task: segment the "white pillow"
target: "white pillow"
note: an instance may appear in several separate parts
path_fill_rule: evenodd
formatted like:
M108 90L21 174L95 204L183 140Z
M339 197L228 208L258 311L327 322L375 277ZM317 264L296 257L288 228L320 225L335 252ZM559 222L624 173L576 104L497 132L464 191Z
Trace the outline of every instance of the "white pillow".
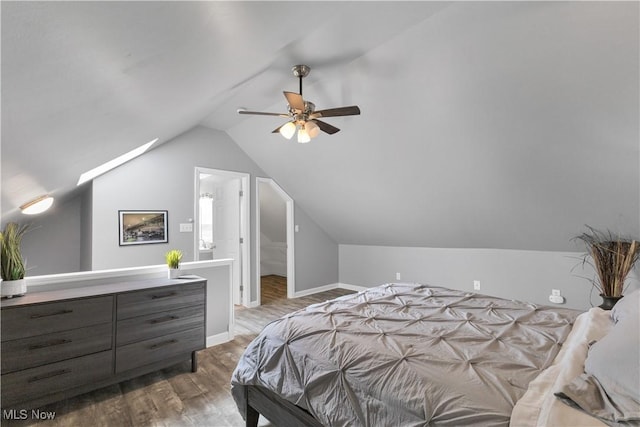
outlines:
M611 310L611 317L614 322L617 323L623 318L633 315L640 316L640 287L632 292L620 299L616 304Z
M640 306L636 301L640 294L634 291L626 304L621 306L612 317L616 322L609 333L591 346L585 364L584 373L565 386L556 395L564 402L602 420L611 426L617 423L637 425L640 421ZM614 308L620 304L621 299Z

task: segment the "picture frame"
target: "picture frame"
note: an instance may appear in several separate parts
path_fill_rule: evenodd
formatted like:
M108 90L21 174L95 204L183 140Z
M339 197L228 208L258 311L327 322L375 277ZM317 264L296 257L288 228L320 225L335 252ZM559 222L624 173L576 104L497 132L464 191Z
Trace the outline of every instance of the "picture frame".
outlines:
M125 246L149 244L168 243L168 210L119 210L119 246Z

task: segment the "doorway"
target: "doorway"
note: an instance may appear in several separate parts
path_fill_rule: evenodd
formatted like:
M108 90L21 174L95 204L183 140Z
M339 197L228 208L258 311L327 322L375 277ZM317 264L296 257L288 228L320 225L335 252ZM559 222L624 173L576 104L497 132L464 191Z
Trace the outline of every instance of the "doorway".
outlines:
M196 167L195 174L195 205L196 229L194 233L194 252L196 261L233 258L234 262L232 266L232 276L233 302L237 305L249 306L249 241L249 199L248 194L249 174L200 167Z
M293 200L274 180L267 178L256 178L256 236L257 304L260 305L272 298L293 298L295 289L294 234L294 207ZM264 292L261 285L264 281Z

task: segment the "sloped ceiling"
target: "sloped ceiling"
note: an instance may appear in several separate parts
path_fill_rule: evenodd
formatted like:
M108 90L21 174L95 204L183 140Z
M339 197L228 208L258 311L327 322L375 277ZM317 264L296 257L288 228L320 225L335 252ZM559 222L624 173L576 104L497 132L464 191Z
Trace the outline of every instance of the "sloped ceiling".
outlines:
M271 118L258 117L242 122L228 132L263 169L277 180L337 242L371 245L501 248L543 250L577 250L571 238L582 231L584 223L638 237L640 229L638 14L638 3L534 3L454 3L342 67L342 77L306 87L306 95L320 107L359 104L363 116L330 120L344 131L329 137L322 136L308 144L292 143L266 133L274 124Z
M20 204L46 191L60 198L74 191L79 174L159 136L161 144L198 124L223 130L295 199L298 204L339 243L441 247L472 247L571 250L570 237L580 232L584 223L640 235L639 56L638 2L627 2L205 2L2 2L2 221L15 215ZM289 68L299 62L312 66L311 75L305 81L304 96L321 108L355 104L362 108L362 116L326 120L343 130L334 136L322 135L308 144L297 144L269 132L282 123L277 117L238 117L237 107L279 112L287 108L281 91L298 89Z

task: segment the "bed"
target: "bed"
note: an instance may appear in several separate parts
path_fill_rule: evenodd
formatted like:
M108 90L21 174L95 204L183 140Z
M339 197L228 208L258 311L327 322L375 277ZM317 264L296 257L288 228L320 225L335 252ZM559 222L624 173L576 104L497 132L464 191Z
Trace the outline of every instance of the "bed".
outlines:
M554 308L421 284L392 283L310 306L270 323L247 348L232 376L232 394L248 426L255 426L260 413L277 426L375 426L472 425L495 426L546 425L549 420L564 422L574 413L587 417L587 425L605 425L600 421L561 401L555 394L564 385L555 381L561 368L572 365L561 377L567 380L584 366L584 360L570 363L565 360L575 359L574 349L587 353L586 339L598 339L609 332L613 323L608 313L596 308L583 315L574 310ZM546 401L570 411L570 415L540 411L539 404ZM584 318L592 313L602 325ZM535 385L536 393L530 391L530 383Z

